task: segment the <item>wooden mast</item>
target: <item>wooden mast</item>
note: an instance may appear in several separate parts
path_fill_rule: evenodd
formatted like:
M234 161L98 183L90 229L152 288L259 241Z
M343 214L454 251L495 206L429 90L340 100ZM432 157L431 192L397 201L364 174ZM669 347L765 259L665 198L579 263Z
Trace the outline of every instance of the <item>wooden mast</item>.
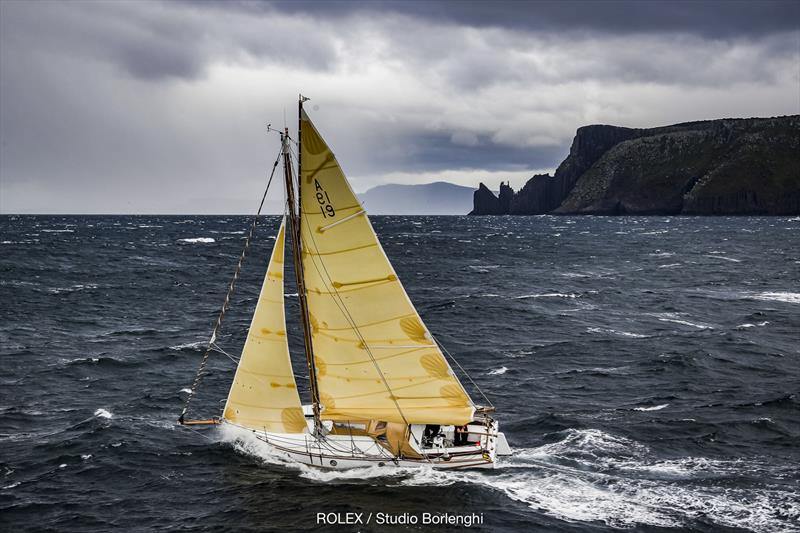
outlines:
M299 191L297 202L295 198L294 181L292 177L292 168L290 158L288 127L282 135L284 169L291 234L292 238L292 254L303 328L304 344L309 374L309 378L313 413L315 422L315 433L319 433L321 428L320 415L319 395L317 385L316 367L311 338L311 328L309 318L302 260L302 251L300 231L300 214L301 206L299 200ZM300 124L298 124L298 180L300 169ZM302 100L300 100L299 109L302 114Z

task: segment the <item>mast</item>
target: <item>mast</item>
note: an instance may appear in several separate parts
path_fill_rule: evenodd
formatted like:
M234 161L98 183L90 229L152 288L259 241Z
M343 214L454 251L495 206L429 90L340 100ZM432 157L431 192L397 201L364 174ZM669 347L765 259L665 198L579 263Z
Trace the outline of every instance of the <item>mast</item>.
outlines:
M292 254L303 328L304 344L308 367L312 406L315 423L315 433L319 433L321 428L320 415L320 406L313 347L311 339L311 328L309 318L301 252L302 254L300 231L299 200L295 201L295 195L290 158L288 127L281 135L283 150L284 174L285 178L290 225L292 240ZM300 132L298 127L298 141L299 143ZM298 175L299 171L299 156L298 158ZM302 100L299 107L302 109Z

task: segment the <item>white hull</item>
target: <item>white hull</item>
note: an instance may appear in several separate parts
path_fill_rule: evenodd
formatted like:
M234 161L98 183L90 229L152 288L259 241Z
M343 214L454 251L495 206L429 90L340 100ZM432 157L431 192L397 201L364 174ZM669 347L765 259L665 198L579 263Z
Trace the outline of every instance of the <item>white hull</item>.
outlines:
M481 426L470 425L470 442L460 445L423 447L421 437L424 426L413 426L409 442L412 448L419 452L421 458L397 457L371 436L363 436L326 434L321 438L311 433L275 433L252 430L223 420L223 424L234 425L238 430L251 432L260 441L267 445L273 455L290 461L321 468L338 470L369 467L403 468L412 467L432 467L437 469L494 468L497 456L510 455L510 451L504 435L497 430L497 421L490 421ZM309 429L313 429L313 420L309 420Z

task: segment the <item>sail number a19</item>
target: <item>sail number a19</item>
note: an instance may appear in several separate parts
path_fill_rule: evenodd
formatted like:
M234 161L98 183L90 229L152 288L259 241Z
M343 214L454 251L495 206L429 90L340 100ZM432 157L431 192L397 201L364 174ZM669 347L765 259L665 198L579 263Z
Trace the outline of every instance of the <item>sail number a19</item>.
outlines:
M314 179L316 194L315 192L315 196L320 206L321 212L325 218L334 217L336 213L334 208L332 205L328 194L321 185L317 179Z

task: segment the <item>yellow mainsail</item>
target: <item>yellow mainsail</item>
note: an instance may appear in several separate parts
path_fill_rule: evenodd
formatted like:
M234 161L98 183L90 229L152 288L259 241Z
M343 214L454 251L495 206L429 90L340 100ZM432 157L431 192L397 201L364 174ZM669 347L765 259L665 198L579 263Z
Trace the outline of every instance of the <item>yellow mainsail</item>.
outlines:
M473 418L474 406L414 308L381 246L362 206L351 189L336 159L305 113L301 110L300 173L302 260L306 288L318 387L323 420L378 420L403 423L465 424Z
M286 332L283 288L285 225L284 219L277 236L259 298L224 411L224 419L251 429L281 433L298 433L308 431L306 425L291 365Z

